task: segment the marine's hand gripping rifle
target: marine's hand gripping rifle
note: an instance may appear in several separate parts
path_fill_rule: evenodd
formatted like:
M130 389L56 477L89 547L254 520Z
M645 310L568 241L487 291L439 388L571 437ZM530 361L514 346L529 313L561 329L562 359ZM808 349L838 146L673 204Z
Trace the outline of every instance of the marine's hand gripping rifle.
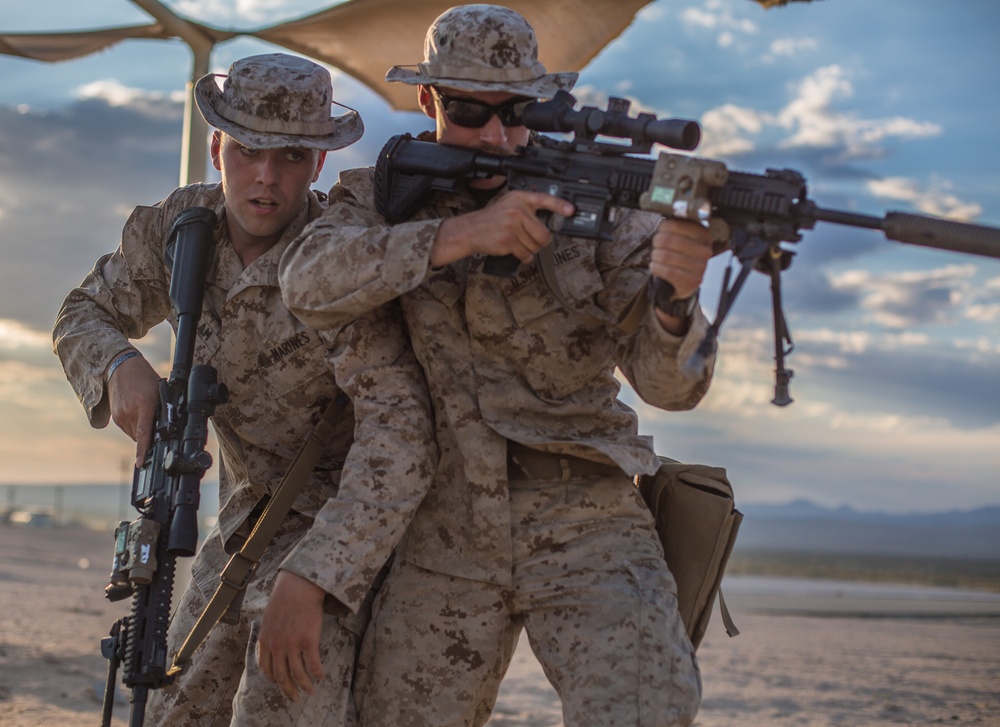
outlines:
M782 308L780 275L790 264L794 253L781 247L782 242L800 242L803 229L812 229L817 221L881 230L887 238L906 243L1000 258L1000 229L955 222L926 216L891 212L882 218L821 208L808 199L805 178L797 171L768 169L764 175L730 171L723 162L664 152L656 160L628 155L649 153L654 143L692 151L701 139L697 122L674 119L660 120L650 114L628 117L628 101L612 99L606 111L586 106L576 112L572 95L561 91L553 100L528 105L522 116L531 130L573 133L570 142L537 135L536 143L509 157L418 141L406 135L392 137L381 151L376 164L375 189L377 210L392 224L406 220L423 204L429 191L454 189L463 179L507 175L508 188L544 192L570 201L576 209L572 218L547 217L547 225L556 233L609 240L612 231L611 210L615 207L649 210L667 217L690 219L708 225L716 253L731 249L738 272L732 280L733 267L727 268L715 320L686 369L699 373L716 348L718 332L751 270L760 270L771 277L775 342L776 382L773 404L784 406L792 402L787 388L793 372L784 366L784 357L792 351L791 337ZM512 255L486 261L485 272L511 276L519 263ZM652 278L653 299L664 305L674 295L671 284ZM632 145L596 142L597 135L625 137Z
M123 683L131 689L130 727L142 727L149 690L159 688L173 681L166 674L166 636L177 558L194 556L198 539L197 511L200 499L200 481L213 460L205 449L209 420L217 405L226 401L227 391L213 367L205 365L192 366L198 322L201 314L205 280L213 246L212 231L217 221L213 210L199 207L183 210L174 221L166 253L173 255L170 297L177 315L176 345L170 377L160 381L160 402L154 423L153 439L141 467L134 471L131 500L141 517L131 522L121 522L115 532L116 546L110 582L105 591L108 599L115 602L132 595L132 613L116 622L100 647L109 664L102 725L110 727L117 668L123 666Z

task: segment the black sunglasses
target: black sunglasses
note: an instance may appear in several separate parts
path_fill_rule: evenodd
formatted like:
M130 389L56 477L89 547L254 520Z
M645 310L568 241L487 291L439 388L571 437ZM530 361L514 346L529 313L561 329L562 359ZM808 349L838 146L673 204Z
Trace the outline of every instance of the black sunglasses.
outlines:
M503 125L507 127L517 127L525 125L522 114L526 106L536 100L532 98L518 97L497 105L491 105L475 99L443 95L439 90L433 89L441 101L445 115L450 122L459 126L470 128L480 128L486 125L495 113Z

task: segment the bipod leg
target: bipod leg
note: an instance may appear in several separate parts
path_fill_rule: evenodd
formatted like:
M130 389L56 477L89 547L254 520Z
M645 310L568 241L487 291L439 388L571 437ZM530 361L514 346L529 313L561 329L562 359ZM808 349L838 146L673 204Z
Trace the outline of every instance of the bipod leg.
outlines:
M772 310L774 333L775 359L775 394L771 403L777 406L786 406L794 401L789 394L789 382L793 375L793 371L784 367L785 356L793 352L794 346L783 310L781 290L781 272L787 266L784 262L784 251L776 246L771 248L769 256L769 272L771 280Z
M696 350L683 365L683 370L689 375L699 375L704 371L708 358L716 352L718 333L724 320L728 314L751 271L755 269L759 260L768 249L763 240L744 237L736 247L734 257L740 260L741 266L735 281L730 285L733 267L729 266L725 271L715 320L710 324L705 336Z

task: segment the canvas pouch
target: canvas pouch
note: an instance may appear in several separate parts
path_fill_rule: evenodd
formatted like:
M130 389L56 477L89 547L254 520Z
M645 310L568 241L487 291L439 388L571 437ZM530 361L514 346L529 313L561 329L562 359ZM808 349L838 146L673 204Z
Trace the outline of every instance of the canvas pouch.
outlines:
M733 489L723 468L697 464L685 464L660 456L661 465L656 475L638 477L638 487L653 516L668 566L677 584L678 607L689 637L696 650L704 636L718 595L723 620L728 634L733 637L739 633L729 614L720 590L725 567L731 553L743 515L735 508Z

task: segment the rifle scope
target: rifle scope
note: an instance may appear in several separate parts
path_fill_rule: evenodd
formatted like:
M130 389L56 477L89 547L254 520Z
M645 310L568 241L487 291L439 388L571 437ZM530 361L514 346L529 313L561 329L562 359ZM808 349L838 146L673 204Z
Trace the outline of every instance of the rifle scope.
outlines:
M628 113L630 102L620 98L610 98L607 110L584 106L578 111L574 109L576 99L567 91L560 91L550 101L530 103L521 114L526 126L534 131L549 132L574 133L578 139L592 140L598 135L602 135L627 139L640 146L657 143L676 149L692 151L700 144L701 128L696 121L681 119L658 119L655 115L644 113L632 118Z

